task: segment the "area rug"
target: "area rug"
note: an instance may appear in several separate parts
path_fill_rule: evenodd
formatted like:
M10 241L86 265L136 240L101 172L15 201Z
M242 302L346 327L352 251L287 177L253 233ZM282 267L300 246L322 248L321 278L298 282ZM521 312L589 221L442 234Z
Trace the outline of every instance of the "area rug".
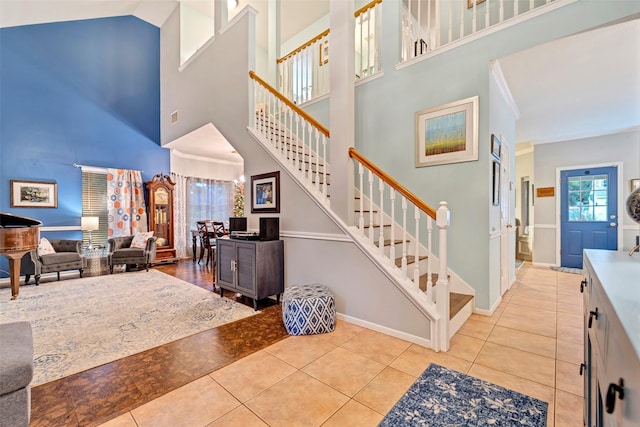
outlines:
M42 384L171 342L256 313L253 309L156 270L150 270L44 283L39 286L21 286L18 299L10 301L10 288L0 289L0 323L26 320L32 324L34 347L34 377L32 385Z
M560 267L552 266L551 269L557 271L566 273L577 274L582 275L583 273L582 269L576 268L564 267Z
M457 372L435 364L431 364L382 420L379 426L428 426L432 427L455 426L515 426L540 427L546 426L547 403L474 377Z

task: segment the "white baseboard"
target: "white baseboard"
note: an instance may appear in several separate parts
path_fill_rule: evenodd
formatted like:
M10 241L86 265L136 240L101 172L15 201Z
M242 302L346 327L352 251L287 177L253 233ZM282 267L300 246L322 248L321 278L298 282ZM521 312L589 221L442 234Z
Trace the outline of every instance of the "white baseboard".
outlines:
M488 316L494 315L493 314L502 301L502 297L499 297L494 304L489 310L482 309L475 307L474 308L473 312L476 314Z
M428 339L412 335L399 331L376 324L360 319L349 316L339 313L336 314L338 319L369 329L379 332L423 346L429 348L433 348L430 339Z

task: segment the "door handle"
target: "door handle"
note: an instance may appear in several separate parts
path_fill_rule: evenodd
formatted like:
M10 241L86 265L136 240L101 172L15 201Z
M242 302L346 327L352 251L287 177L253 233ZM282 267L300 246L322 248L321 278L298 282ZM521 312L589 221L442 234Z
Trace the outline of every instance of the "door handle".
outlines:
M618 224L614 222L610 222L609 226L610 225L612 227L616 227L617 225Z

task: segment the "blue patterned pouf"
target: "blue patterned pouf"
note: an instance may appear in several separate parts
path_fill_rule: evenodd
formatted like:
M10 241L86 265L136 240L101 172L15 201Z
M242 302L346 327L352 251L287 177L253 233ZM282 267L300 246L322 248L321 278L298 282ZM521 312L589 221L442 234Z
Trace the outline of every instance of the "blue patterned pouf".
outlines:
M283 321L287 332L291 335L308 335L326 333L335 330L336 318L335 301L332 293L325 285L315 285L296 285L286 288L283 297Z

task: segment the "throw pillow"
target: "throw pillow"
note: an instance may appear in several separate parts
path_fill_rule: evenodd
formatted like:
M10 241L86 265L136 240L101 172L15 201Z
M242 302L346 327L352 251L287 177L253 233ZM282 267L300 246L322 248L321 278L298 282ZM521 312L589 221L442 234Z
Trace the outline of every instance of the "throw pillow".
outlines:
M46 238L42 237L39 244L37 251L38 252L38 256L55 253L55 250L51 244Z
M140 233L136 233L133 238L130 247L135 248L143 248L143 250L146 246L146 243L149 238L153 236L153 231L149 231L149 232Z

